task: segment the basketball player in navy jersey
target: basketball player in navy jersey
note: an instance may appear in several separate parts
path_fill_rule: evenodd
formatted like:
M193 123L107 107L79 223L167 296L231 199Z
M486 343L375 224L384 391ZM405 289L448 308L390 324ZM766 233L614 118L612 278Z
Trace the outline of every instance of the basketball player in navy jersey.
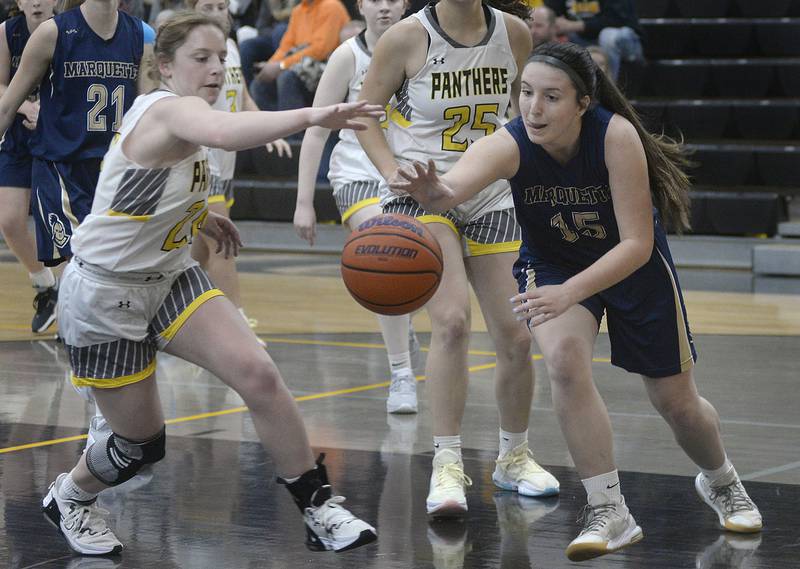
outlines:
M688 179L681 168L687 163L678 143L646 132L631 105L592 60L588 51L573 44L547 43L536 49L523 70L519 117L494 134L473 144L451 170L439 177L433 166L418 163L389 182L394 190L408 192L432 212L452 208L498 178L510 180L518 219L523 229L523 243L515 269L521 293L511 299L518 317L527 320L548 367L555 407L572 456L588 495L581 534L568 545L566 554L574 562L602 555L641 540L644 535L625 504L613 458L612 434L608 412L594 384L591 369L592 350L604 312L607 319L613 364L642 376L651 401L673 430L676 440L701 471L694 481L697 492L718 516L720 525L731 532L760 532L763 521L724 451L716 409L698 394L692 372L696 355L676 274L661 219L678 228L688 226Z
M31 141L33 163L32 186L39 260L48 266L56 266L71 256L70 240L73 232L90 210L102 158L122 120L123 115L137 95L140 67L146 44L152 42L153 30L141 21L118 10L118 0L88 0L77 8L70 9L43 23L31 36L21 58L20 68L0 101L0 132L5 132L26 97L40 84L40 108L38 124Z
M52 270L37 260L36 246L27 226L31 189L32 160L29 141L38 116L38 91L34 91L20 106L18 111L0 144L0 229L10 249L27 270L37 294L34 300L35 314L32 321L32 330L37 333L45 331L55 319L55 306L57 298L57 282ZM23 13L0 24L0 96L6 89L8 84L18 70L22 53L31 33L42 23L52 17L55 0L20 0L18 4Z

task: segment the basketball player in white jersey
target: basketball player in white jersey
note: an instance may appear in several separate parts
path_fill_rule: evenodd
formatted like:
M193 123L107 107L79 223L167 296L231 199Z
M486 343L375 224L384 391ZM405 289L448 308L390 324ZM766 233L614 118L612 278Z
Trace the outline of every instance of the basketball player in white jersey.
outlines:
M246 316L242 306L239 281L234 257L227 258L211 251L213 244L208 238L202 236L192 242L192 255L208 273L212 281L237 307L242 315L253 328L258 322ZM208 160L210 175L209 210L229 218L234 201L233 190L233 180L236 162L236 153L216 148L210 148L208 152ZM228 36L227 41L227 54L225 62L225 81L219 97L212 107L218 110L230 112L249 111L259 111L258 107L250 96L242 73L240 56L236 42ZM228 34L230 27L229 0L186 0L187 7L218 20ZM267 145L270 152L274 146L279 156L286 155L291 158L291 148L282 138Z
M472 484L463 467L460 435L467 391L470 304L468 282L472 284L497 352L495 388L500 419L500 450L492 480L500 487L529 496L547 496L559 493L559 482L532 459L527 433L533 390L533 371L529 355L530 333L508 310L508 299L516 293L512 270L522 233L515 221L510 187L503 181L492 184L468 202L452 210L434 215L424 211L412 198L395 196L384 186L382 210L416 216L430 227L442 247L445 269L440 287L426 307L432 321L432 340L426 368L432 410L435 453L427 506L430 516L462 516L467 510L465 488ZM378 42L360 98L384 106L395 93L398 101L390 114L388 137L384 138L377 121L370 120L367 130L358 133L358 140L386 181L396 177L398 166L412 160L434 160L439 171L447 171L474 140L492 133L500 126L511 104L511 114L518 115L519 73L532 47L528 27L517 15L527 17L530 9L521 1L440 0L390 28Z
M369 65L373 48L379 37L392 25L400 20L409 3L405 0L359 0L358 7L366 22L366 29L349 39L333 52L322 75L314 100L314 106L320 107L345 101L352 102L357 100ZM342 132L331 156L328 176L343 224L352 231L365 221L381 213L379 195L380 175L369 160L351 130ZM416 413L418 409L412 352L418 353L419 347L410 325L410 315L388 316L379 315L378 318L387 350L391 373L391 381L386 405L388 413ZM316 215L313 202L316 178L324 147L330 131L321 127L315 127L306 131L300 153L297 198L294 223L298 235L313 245L315 238Z
M236 255L241 244L238 232L230 220L207 210L208 171L205 147L218 147L232 151L254 147L320 123L329 128L361 128L353 118L382 115L382 107L353 104L278 112L223 113L212 109L224 80L225 35L217 20L188 11L171 19L159 30L155 51L162 89L136 99L104 159L92 209L73 236L73 259L64 271L59 308L60 333L70 357L73 384L90 387L112 430L96 439L70 472L59 475L43 501L43 509L74 551L86 555L118 554L123 548L100 515L96 502L97 493L131 479L142 466L160 461L166 452L164 419L155 379L156 352L162 350L205 368L235 390L248 406L258 435L306 520L308 548L319 551L351 549L375 540L375 529L340 506L343 498L333 495L321 458L315 463L300 413L275 364L234 307L190 256L188 244L199 231L214 238L224 255Z
M201 234L199 238L192 240L191 250L192 256L208 274L215 286L224 292L252 328L256 326L256 321L246 316L242 307L239 283L234 257L212 252L213 240ZM230 209L233 204L233 179L237 153L217 148L208 148L209 187L208 210L230 219ZM259 110L250 97L243 80L240 57L235 41L228 37L226 45L227 51L225 63L225 81L219 97L212 107L217 110L230 112ZM228 0L187 0L187 7L216 19L225 30L230 30L230 18L228 10ZM101 432L111 432L98 407L90 423L86 446L87 450ZM286 154L291 157L291 148L282 138L267 145L269 152L274 148L280 156ZM150 481L150 468L144 468L136 477L136 481L122 487L128 490ZM93 402L90 391L86 389L77 390L88 401ZM257 338L262 347L266 347L265 341Z

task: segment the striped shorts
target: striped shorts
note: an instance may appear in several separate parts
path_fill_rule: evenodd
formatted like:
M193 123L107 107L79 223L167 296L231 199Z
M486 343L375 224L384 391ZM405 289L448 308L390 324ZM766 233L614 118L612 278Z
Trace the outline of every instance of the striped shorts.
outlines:
M346 222L353 214L367 206L380 203L379 194L379 182L375 180L361 180L363 181L352 182L334 189L334 198L341 217L342 224Z
M209 175L209 188L208 203L225 203L228 208L232 207L234 203L233 186L233 179L223 179L213 175Z
M417 218L424 223L443 223L449 226L462 241L464 257L471 257L498 253L517 252L521 244L522 235L521 228L516 221L514 208L487 212L483 215L465 222L450 211L434 214L427 212L413 199L409 197L403 197L383 204L383 213L394 213L406 215Z
M164 349L193 312L206 301L223 293L215 288L204 271L197 264L184 270L168 273L117 273L106 270L74 257L65 270L60 284L58 310L59 332L68 352L72 369L72 382L77 386L89 386L103 388L119 387L146 379L155 371L156 351Z

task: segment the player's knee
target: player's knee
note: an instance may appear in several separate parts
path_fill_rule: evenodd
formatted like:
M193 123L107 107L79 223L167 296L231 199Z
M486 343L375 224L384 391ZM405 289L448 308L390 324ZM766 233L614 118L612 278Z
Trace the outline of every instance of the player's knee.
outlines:
M586 354L583 344L579 339L567 336L559 340L547 349L545 355L545 361L551 381L556 381L563 384L578 381L591 359L590 354Z
M268 400L272 398L277 390L282 387L283 381L276 365L264 352L242 358L237 366L238 372L236 391L249 405L258 400Z
M500 335L499 341L495 341L497 358L513 362L518 362L530 359L529 358L531 343L531 336L524 324L516 327Z
M460 345L468 342L470 330L470 318L469 313L465 311L455 310L432 316L434 332L443 346L455 348Z
M652 401L656 409L671 427L679 429L689 427L694 424L698 413L698 403L687 397L663 397L661 398L653 398Z
M133 441L112 433L108 435L98 437L86 452L86 462L90 471L98 480L110 486L115 486L130 480L144 465L156 463L165 457L165 429L164 426L156 436L144 441Z

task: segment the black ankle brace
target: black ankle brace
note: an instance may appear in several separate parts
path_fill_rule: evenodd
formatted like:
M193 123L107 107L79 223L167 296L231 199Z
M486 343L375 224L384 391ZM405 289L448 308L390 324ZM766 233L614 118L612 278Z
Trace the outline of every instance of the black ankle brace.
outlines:
M325 454L321 453L316 462L315 468L308 471L302 474L299 479L291 483L282 478L278 477L277 482L286 486L293 498L301 513L307 508L312 506L316 507L322 504L332 496L332 491L328 480L326 468L323 464Z

